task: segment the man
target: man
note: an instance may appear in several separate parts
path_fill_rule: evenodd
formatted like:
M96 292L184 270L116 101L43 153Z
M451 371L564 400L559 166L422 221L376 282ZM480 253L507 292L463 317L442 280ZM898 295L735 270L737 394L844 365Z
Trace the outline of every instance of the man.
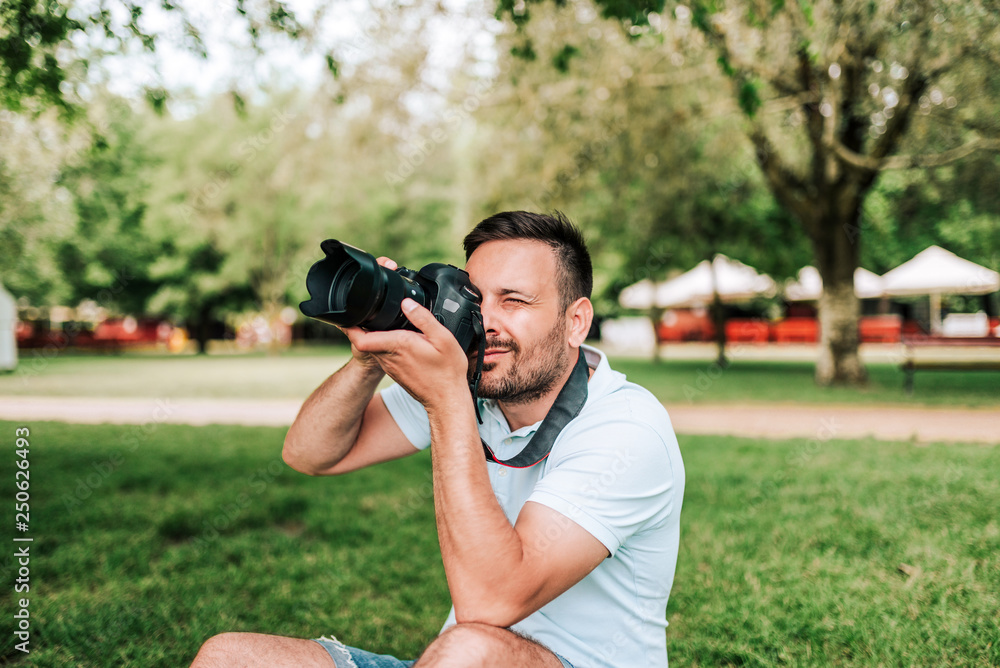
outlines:
M416 662L416 667L477 666L559 668L666 666L665 611L676 562L684 478L683 464L666 411L652 395L611 370L602 352L582 346L593 318L591 261L581 233L563 217L508 211L482 221L465 239L468 273L481 292L486 351L478 394L483 423L479 425L467 382L471 363L453 335L413 300L403 300L403 312L420 331L369 332L346 327L354 357L309 397L287 435L283 455L289 466L312 475L334 475L408 455L431 445L435 512L441 550L453 608L444 628ZM196 658L195 666L254 665L280 666L397 667L412 665L390 657L379 657L330 639L304 640L235 632L210 638ZM530 444L541 460L510 462ZM398 384L375 394L384 373ZM380 263L392 270L394 262L380 257Z

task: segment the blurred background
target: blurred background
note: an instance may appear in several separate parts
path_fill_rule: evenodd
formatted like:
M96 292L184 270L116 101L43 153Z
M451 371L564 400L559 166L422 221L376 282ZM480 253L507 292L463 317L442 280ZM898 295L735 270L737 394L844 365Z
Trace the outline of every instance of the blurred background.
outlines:
M0 371L0 434L30 434L0 466L4 482L30 469L30 516L6 533L32 537L29 658L11 633L0 634L0 664L183 666L211 634L240 630L310 637L328 634L375 651L415 656L439 628L450 604L436 539L428 452L333 480L298 475L280 462L281 442L303 399L351 355L336 328L302 318L305 278L325 239L335 238L413 268L438 260L463 266L461 239L479 220L501 210L563 211L584 229L595 264L593 343L668 407L688 471L680 555L667 615L671 666L1000 666L1000 527L1000 430L1000 8L989 0L697 0L681 3L650 0L218 0L5 0L0 6ZM13 555L0 556L6 593L15 601Z
M991 337L998 323L996 270L1000 264L998 16L988 5L821 3L646 3L405 2L37 3L24 0L5 5L0 59L0 236L3 246L2 283L16 305L16 321L5 316L20 349L155 350L181 354L282 348L337 338L334 328L305 321L296 307L321 240L334 237L416 268L431 260L463 264L459 241L475 222L500 209L564 210L584 228L594 252L598 322L629 315L651 318L651 324L613 324L610 345L653 347L651 340L813 343L820 384L862 384L866 376L859 344L899 341L904 334L941 335L951 313L950 334ZM856 286L856 271L877 278L935 245L980 267L959 275L936 265L919 272L930 284ZM764 284L719 290L721 254L764 275ZM662 283L715 257L698 290L664 295Z

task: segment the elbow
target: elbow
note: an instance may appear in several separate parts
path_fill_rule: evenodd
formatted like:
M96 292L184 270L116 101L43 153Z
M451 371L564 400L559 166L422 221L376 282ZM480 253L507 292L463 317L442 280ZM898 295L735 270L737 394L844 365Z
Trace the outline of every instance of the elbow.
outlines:
M301 473L312 476L316 476L320 473L307 465L307 462L302 461L298 454L299 450L296 446L296 442L292 435L291 429L286 436L283 444L282 453L282 458L285 464L294 470Z
M540 609L548 601L542 594L542 585L522 564L503 569L509 576L501 578L477 577L462 582L461 586L457 583L451 590L457 623L477 623L502 628L506 628L516 624Z
M289 430L283 443L282 454L282 459L289 467L298 472L313 477L339 475L352 470L342 468L339 461L327 462L319 461L314 457L310 457L310 448L299 439L294 436L293 430Z
M456 622L460 624L473 623L483 624L499 628L507 628L521 621L535 611L526 605L522 605L512 601L507 601L500 598L494 598L488 601L467 602L460 605L456 600L455 609Z
M468 624L473 623L486 625L498 628L508 628L523 620L528 615L509 614L499 610L486 610L486 609L470 611L466 613L459 613L456 608L456 622L459 624Z

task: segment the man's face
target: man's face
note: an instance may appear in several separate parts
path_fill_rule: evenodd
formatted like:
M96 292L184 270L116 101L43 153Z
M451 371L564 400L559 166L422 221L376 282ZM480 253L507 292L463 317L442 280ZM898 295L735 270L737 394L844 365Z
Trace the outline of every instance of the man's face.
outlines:
M478 392L480 397L501 400L510 404L530 403L552 390L566 369L570 355L565 316L560 304L557 276L557 261L553 249L543 242L527 240L490 241L477 248L469 259L466 268L473 283L483 292L482 310L486 335L486 353Z

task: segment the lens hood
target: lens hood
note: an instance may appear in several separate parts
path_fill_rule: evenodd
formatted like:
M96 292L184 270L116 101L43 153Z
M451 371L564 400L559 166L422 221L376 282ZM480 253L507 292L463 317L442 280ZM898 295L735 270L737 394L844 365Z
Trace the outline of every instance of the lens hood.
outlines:
M307 316L340 326L357 326L371 319L383 303L386 290L385 270L379 266L373 256L362 250L335 240L330 239L321 243L325 258L313 264L308 273L306 283L311 299L300 304L300 310Z
M396 329L417 330L401 310L402 299L410 298L431 311L437 320L452 332L467 353L475 350L480 337L475 325L476 318L480 316L481 295L464 270L443 263L429 263L417 272L400 267L394 271L381 266L371 254L348 244L330 238L320 244L325 256L310 268L306 281L310 299L299 304L303 315L342 327L361 327L369 331L386 331Z

